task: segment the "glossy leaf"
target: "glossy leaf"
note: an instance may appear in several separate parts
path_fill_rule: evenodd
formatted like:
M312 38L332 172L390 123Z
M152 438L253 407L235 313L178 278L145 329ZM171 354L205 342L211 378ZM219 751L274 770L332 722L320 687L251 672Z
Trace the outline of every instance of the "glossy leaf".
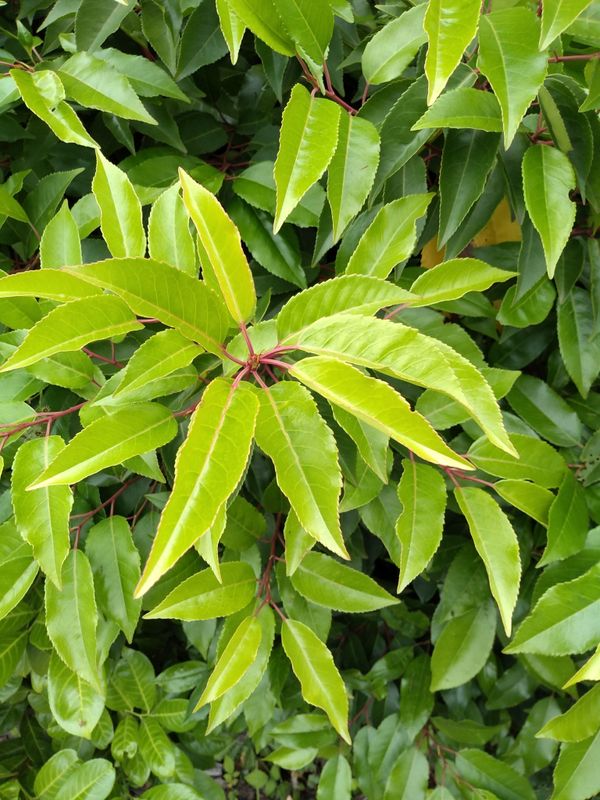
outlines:
M515 457L501 451L483 438L476 440L469 450L468 457L476 466L492 475L505 478L530 480L545 488L552 488L558 486L562 481L565 469L565 463L558 453L548 444L537 439L521 434L512 434L511 439L519 457Z
M75 275L67 273L57 269L45 269L38 271L16 273L0 278L0 298L15 297L41 297L62 302L80 299L101 294L101 290Z
M22 540L12 519L0 524L0 620L4 619L22 599L35 579L39 569L38 563L34 560L30 545Z
M546 527L550 508L555 498L554 494L547 489L525 480L507 479L494 482L494 490L509 503Z
M105 240L111 253L115 258L132 257L144 257L146 250L146 239L142 221L141 204L129 179L123 171L109 162L102 154L98 151L96 170L92 184L92 190L100 209L101 229Z
M579 287L575 287L569 294L563 303L558 306L558 336L560 352L567 371L575 384L581 396L586 398L599 371L600 344L594 332L594 325L592 304L588 293Z
M535 795L527 779L510 766L502 761L481 750L467 749L459 752L456 761L457 769L460 775L472 785L492 793L503 800L534 800Z
M556 739L560 741L571 742L580 742L594 735L597 729L597 723L600 713L600 685L597 684L588 691L572 706L565 712L547 722L535 736Z
M302 85L296 84L283 114L278 156L273 169L277 191L277 205L273 231L277 232L308 190L322 175L330 163L337 146L339 125L341 112L340 107L328 100L313 97Z
M581 13L584 9L590 5L591 0L546 0L542 8L540 39L539 44L540 50L547 48Z
M596 732L593 736L580 742L563 745L554 773L554 791L552 795L552 800L586 800L596 795L600 788L597 771L595 767L600 749L600 733Z
M281 634L283 647L291 663L293 671L300 683L304 699L309 703L323 709L327 714L333 726L344 740L350 744L350 737L347 720L348 702L343 681L333 661L331 653L323 643L310 628L298 621L287 619L282 625Z
M67 779L61 786L56 795L55 800L106 800L112 790L116 776L114 768L110 762L101 758L96 758L77 766L75 770L71 771Z
M101 716L104 706L104 696L83 679L77 672L71 670L54 651L50 658L50 663L48 671L48 698L52 712L61 727L71 735L89 739Z
M416 131L431 128L471 128L489 132L502 132L502 112L496 96L488 92L466 87L461 87L445 93L412 125L412 130Z
M338 755L327 761L320 775L317 791L317 800L350 800L351 796L352 770L348 762L343 755Z
M316 0L277 0L276 8L285 28L295 43L300 54L318 69L323 64L333 32L333 14L327 3L323 4Z
M229 50L232 64L236 64L238 59L239 51L245 30L245 26L228 2L228 0L217 0L216 6L222 32Z
M162 515L152 548L136 591L136 597L144 594L212 525L222 505L234 491L244 471L249 455L258 408L257 397L249 387L241 385L236 388L224 380L215 380L205 391L190 423L186 440L178 452L173 489Z
M393 80L403 73L427 39L423 24L426 9L424 5L417 5L389 22L370 39L362 55L362 69L366 80L371 84L379 84Z
M549 509L548 517L547 546L538 564L540 567L556 560L561 560L577 553L583 549L589 526L589 519L584 490L571 471L567 469L555 499Z
M190 231L189 220L179 190L179 186L175 184L163 192L153 203L148 220L148 243L149 253L152 259L163 262L175 267L193 277L197 277L196 254L193 238Z
M446 624L435 644L431 660L432 679L431 691L439 691L462 685L471 679L481 670L488 658L494 640L496 612L491 602L483 602L479 606L453 618Z
M425 755L414 746L401 753L389 775L384 795L384 800L392 800L396 798L400 800L420 800L424 799L428 781L429 766Z
M271 48L277 52L287 56L293 56L295 49L294 44L279 15L274 0L225 0L230 7L248 28Z
M58 269L64 266L76 265L82 263L82 252L79 231L74 218L65 200L58 212L46 226L40 242L40 260L43 269L52 268ZM58 278L68 282L68 277Z
M510 405L532 428L544 438L554 444L565 447L573 446L581 441L582 431L582 425L577 415L564 399L547 384L538 378L528 375L522 375L518 379L507 398Z
M504 282L514 277L515 273L493 267L477 259L465 258L448 260L431 269L427 270L420 275L411 286L411 292L420 296L419 300L412 303L413 306L430 305L459 298L472 291L484 291L497 282Z

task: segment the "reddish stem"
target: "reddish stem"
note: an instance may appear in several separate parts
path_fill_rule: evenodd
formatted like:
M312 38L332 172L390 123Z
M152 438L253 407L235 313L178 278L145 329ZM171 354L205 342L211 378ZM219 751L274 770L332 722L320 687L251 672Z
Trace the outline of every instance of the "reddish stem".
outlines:
M249 352L250 356L254 356L255 352L251 341L249 336L248 331L246 324L242 322L239 326Z
M594 60L600 58L600 51L588 54L563 55L563 56L556 55L548 58L549 63L567 62L576 61L583 61Z

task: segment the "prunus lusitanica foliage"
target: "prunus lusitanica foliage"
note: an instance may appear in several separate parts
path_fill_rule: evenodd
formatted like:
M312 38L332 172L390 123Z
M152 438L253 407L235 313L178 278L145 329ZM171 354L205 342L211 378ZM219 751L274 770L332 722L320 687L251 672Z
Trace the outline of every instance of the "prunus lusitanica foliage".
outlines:
M0 466L0 800L214 800L256 798L345 800L588 800L600 791L600 470L600 120L600 2L587 0L69 0L11 0L0 10Z

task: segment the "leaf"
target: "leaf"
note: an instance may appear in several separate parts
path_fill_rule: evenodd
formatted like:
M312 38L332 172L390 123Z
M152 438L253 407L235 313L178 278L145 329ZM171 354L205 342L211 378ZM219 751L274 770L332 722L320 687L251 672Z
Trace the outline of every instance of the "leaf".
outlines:
M196 253L193 238L190 231L188 218L183 201L179 193L179 186L175 184L161 194L152 205L148 221L148 242L149 252L152 259L166 263L193 277L197 277Z
M328 555L312 552L306 554L291 578L292 585L303 597L314 603L343 612L354 613L374 611L400 602L379 586L374 580L358 571L337 562Z
M111 671L107 694L107 706L112 709L122 711L138 708L145 712L149 712L155 705L157 692L155 672L151 662L145 655L140 652L124 648L120 659Z
M30 545L23 541L19 535L13 521L9 520L0 525L0 620L4 619L22 599L32 584L39 570L38 564L34 561Z
M72 672L76 673L96 689L101 690L101 680L96 659L96 642L98 617L94 593L93 574L87 557L81 550L71 550L63 566L62 577L62 589L58 590L51 581L45 584L45 601L46 625L49 637L57 653Z
M146 110L128 80L108 63L85 52L78 52L65 61L60 68L58 73L69 97L87 108L94 108L123 118L136 120L151 124L157 123Z
M77 277L118 294L137 314L159 319L163 324L173 327L186 337L203 345L211 352L221 353L221 343L225 338L229 325L228 314L220 298L201 282L168 265L149 259L109 259L104 261L85 265L69 272Z
M588 691L572 706L565 712L553 718L542 727L535 736L539 738L549 738L567 742L580 742L594 735L598 726L597 721L600 714L600 684L597 684Z
M484 291L497 282L503 282L515 277L515 273L493 267L477 259L467 258L458 258L443 262L434 268L423 271L411 286L411 293L420 295L420 299L411 303L412 306L430 305L460 298L472 291Z
M494 484L495 491L511 505L515 507L543 525L547 527L549 510L555 496L547 489L525 480L506 479L498 481Z
M25 654L28 641L28 630L17 634L13 632L8 634L0 635L0 686L4 687L15 674L18 667Z
M51 655L48 670L48 699L52 713L61 728L74 736L89 739L101 716L104 709L104 696L63 663L57 653L53 651Z
M513 448L504 430L499 409L491 388L473 365L450 347L409 327L391 321L340 314L317 321L294 336L290 335L283 340L287 344L294 341L299 349L363 366L437 391L450 396L463 406L498 446L513 452Z
M77 753L71 749L61 749L52 756L38 771L35 777L34 786L35 795L41 800L54 800L57 791L68 775L74 768L78 761Z
M345 312L370 316L383 307L415 302L416 298L409 292L381 279L368 276L355 276L343 276L317 284L293 296L283 307L277 317L277 330L279 338L285 343L290 341L293 334L299 334L317 320ZM2 286L0 279L0 297Z
M426 568L441 543L447 497L444 477L432 467L404 458L402 476L398 485L398 496L402 505L402 512L396 521L396 533L401 545L398 586L399 593Z
M132 533L126 520L119 516L112 516L91 527L87 535L85 549L94 573L98 605L105 616L115 622L125 634L128 642L132 640L141 609L141 601L133 599L133 590L140 576L140 556L133 542Z
M206 388L200 402L191 419L186 440L178 451L175 467L175 478L172 492L163 511L153 545L135 594L141 596L204 534L209 531L221 507L233 492L244 472L249 456L258 409L257 397L251 388L242 384L237 387L222 379L216 379Z
M57 269L47 269L16 273L0 278L0 298L11 297L41 297L62 302L100 295L101 291L76 275L67 273Z
M260 406L256 429L256 440L259 447L274 463L278 485L289 500L302 528L326 547L344 558L349 558L344 542L339 522L338 502L342 482L335 443L332 433L322 418L310 393L298 383L280 383L261 393Z
M560 256L567 242L575 220L576 206L568 195L576 186L575 173L567 156L558 149L541 145L535 145L527 150L522 162L523 187L526 207L532 222L539 234L543 245L549 278L553 277Z
M96 170L92 183L92 190L100 210L102 234L112 255L116 258L144 256L146 251L146 239L142 221L141 204L129 179L124 172L112 164L98 150L97 157Z
M198 710L201 706L212 702L232 688L244 675L255 660L260 644L262 636L261 626L256 617L250 616L244 619L236 629L219 658L202 694L193 710Z
M385 792L383 796L384 800L425 800L425 794L428 782L429 766L427 759L423 753L415 747L411 747L400 754L387 779Z
M483 193L488 177L496 162L496 156L500 139L500 135L474 130L449 130L445 133L439 182L440 190L440 223L437 238L437 247L444 245L457 230L474 204Z
M128 361L127 365L121 372L122 377L118 385L114 390L115 397L125 394L131 394L151 382L189 365L198 355L202 353L202 349L180 334L177 330L169 329L156 333L139 346Z
M546 383L538 378L528 375L521 375L518 379L507 397L509 403L515 412L541 436L556 445L567 447L576 445L581 442L582 432L582 425L576 413L562 397Z
M554 790L551 800L586 800L595 796L600 789L600 784L596 767L598 756L600 752L600 731L593 736L578 743L563 744L554 772Z
M547 536L547 546L537 566L541 567L553 561L565 559L583 549L589 526L588 512L584 490L571 471L567 470L558 491L557 495L549 509Z
M187 19L180 42L177 64L177 78L181 80L191 75L200 68L218 61L227 51L227 45L221 34L219 20L214 3L194 9Z
M95 758L77 766L69 775L56 794L55 800L106 800L111 793L115 780L115 770L110 762L101 758Z
M563 688L565 689L573 685L578 682L585 680L600 680L600 647L599 647L583 666L570 678Z
M134 0L117 3L113 0L82 0L77 10L75 21L75 37L78 50L91 52L99 48L110 35L118 30L122 22L134 6Z
M429 461L469 469L470 465L451 450L420 414L411 410L407 401L387 384L364 374L352 366L331 358L319 357L304 359L290 369L289 373L310 388L353 415L407 447L421 457Z
M492 602L482 602L478 606L452 618L444 627L435 644L431 660L432 679L430 691L440 691L460 686L470 680L482 669L488 658L494 640L496 613Z
M204 620L233 614L247 606L254 596L256 587L256 577L250 566L242 562L224 562L221 566L222 581L220 583L209 568L187 578L153 609L144 616L148 619L168 618L188 620Z
M303 697L305 701L324 710L338 733L347 743L351 742L347 724L348 702L343 681L325 644L303 623L287 618L282 624L281 633L282 644L294 672L300 683Z
M216 7L219 18L221 30L227 44L230 54L232 64L235 65L238 59L239 51L245 30L245 26L228 2L228 0L217 0Z
M425 68L429 86L427 105L433 104L445 87L448 80L460 62L464 52L476 34L481 6L478 0L433 0L428 5L423 24L428 40Z
M109 338L143 328L128 307L118 298L105 295L75 300L53 309L29 330L23 342L0 368L0 373L28 366L58 353L76 351L91 342Z
M70 548L69 531L69 521L73 500L72 492L68 486L39 489L33 492L26 492L26 488L66 446L59 436L47 436L40 439L35 439L21 445L14 459L12 469L11 494L17 527L22 538L31 545L34 556L44 572L57 588L61 589L61 570Z
M351 800L351 796L352 774L350 765L344 756L340 754L328 760L321 772L316 796L318 800Z
M592 303L588 292L579 287L575 287L569 294L563 303L558 304L558 338L560 353L566 369L582 397L586 398L595 379L600 369L600 345L594 331L594 321Z
M215 196L180 169L179 175L183 193L183 200L189 214L197 229L202 246L229 311L237 323L244 323L252 317L256 304L256 294L253 280L247 260L242 248L239 232Z
M19 202L12 196L5 184L0 185L0 213L3 215L29 224L29 218L26 212Z
M288 56L293 56L295 52L295 46L278 12L275 0L226 0L229 6L248 28L260 39L276 52Z
M394 80L402 74L412 61L420 48L427 40L423 25L426 9L424 5L417 5L386 24L367 43L362 56L362 70L366 80L371 84L379 84Z
M531 612L522 622L516 632L512 642L504 650L508 653L536 653L555 656L576 653L582 653L596 646L600 638L600 565L596 565L578 578L551 586L542 596Z
M530 480L545 488L552 488L558 486L562 481L566 465L564 461L556 451L548 444L530 436L516 433L511 435L511 440L517 452L517 457L504 453L483 438L476 440L468 451L468 458L479 468L497 477Z
M445 93L412 125L411 130L417 131L432 128L471 128L489 132L502 132L502 112L496 96L491 93L477 89L461 87Z
M347 114L341 114L339 126L337 146L329 166L328 173L327 195L332 217L333 231L333 242L338 241L344 231L363 206L371 190L379 161L380 138L377 130L373 124L367 120Z
M456 767L462 778L474 786L489 791L500 800L535 800L535 794L528 780L509 765L481 750L467 749L459 751L456 759Z
M25 105L50 128L55 135L62 141L86 147L98 148L97 142L90 137L74 110L64 101L65 95L64 88L57 74L49 70L42 70L32 73L19 69L12 69L10 75L16 84Z
M425 214L433 195L429 194L417 194L395 200L381 208L373 221L361 238L346 267L346 275L361 274L386 279L392 269L411 255L416 243L416 221Z
M323 4L317 0L277 0L276 9L288 33L295 43L299 53L317 69L321 68L326 56L329 45L333 32L334 23L333 14L327 3Z
M300 84L295 84L290 99L283 112L279 148L274 168L277 197L274 232L277 233L286 219L309 189L322 175L327 168L336 150L341 110L339 106L328 100L314 97Z
M478 66L490 83L499 102L502 112L503 128L506 150L512 142L522 118L544 80L547 69L547 53L537 52L531 47L531 43L539 38L539 23L532 12L524 8L510 8L482 15L479 28L479 51Z
M40 261L43 269L56 268L80 264L82 260L81 244L78 227L66 201L65 201L58 212L45 227L40 243Z
M521 568L518 539L510 522L493 498L483 490L478 488L464 487L455 489L454 493L458 504L467 521L474 544L484 563L488 576L491 592L497 603L506 634L510 636L512 624L512 615L517 601L521 576Z
M565 31L590 4L591 0L545 0L542 8L540 37L539 40L539 49L544 50L564 31Z

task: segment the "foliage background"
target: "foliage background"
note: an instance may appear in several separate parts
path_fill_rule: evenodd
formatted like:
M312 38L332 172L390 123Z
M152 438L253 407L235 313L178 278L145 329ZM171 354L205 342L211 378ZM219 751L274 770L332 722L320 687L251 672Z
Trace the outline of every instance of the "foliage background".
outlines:
M46 465L35 461L45 432L68 441L99 412L89 402L161 326L154 323L54 356L0 374L0 416L4 466L0 487L0 798L78 798L286 798L471 798L584 800L600 793L599 659L600 621L600 396L594 387L600 367L600 256L596 234L599 210L600 3L583 0L520 0L399 2L258 0L59 0L4 3L0 25L1 265L4 272L41 275L43 270L138 253L139 201L148 228L150 255L197 275L202 258L179 195L178 168L217 195L243 235L259 300L254 320L271 319L296 292L344 273L355 250L354 271L408 290L427 267L470 257L422 286L423 304L395 303L388 317L449 346L483 372L501 402L504 423L521 457L518 462L485 440L469 412L433 389L387 378L479 470L474 473L420 466L415 490L407 450L400 445L366 457L373 442L319 399L319 409L335 433L344 482L340 521L353 566L395 595L402 550L426 542L413 575L405 564L400 603L356 616L320 605L319 579L311 572L304 584L286 577L282 543L292 541L289 507L267 458L256 448L220 538L220 561L250 564L275 604L327 642L349 693L350 744L343 744L325 716L306 703L278 636L258 689L208 735L208 706L193 711L215 664L224 625L220 618L179 621L142 618L132 594L174 479L175 454L185 435L188 412L220 362L197 352L134 401L155 399L177 415L178 434L154 453L103 468L54 497L54 514L34 506L24 489ZM70 597L50 587L48 560L26 544L45 514L51 536L62 537L70 515L71 544L91 565L87 587ZM31 298L2 293L0 351L7 360L58 299L40 289ZM140 602L145 613L190 575L217 564L213 553L191 549ZM282 111L301 84L326 104L298 145L299 122L282 133ZM278 206L272 167L277 157L302 166L307 192L288 184L292 214ZM69 638L85 631L97 604L98 664L78 673ZM398 211L360 254L359 240L383 205ZM356 141L324 172L349 117L371 124L354 126ZM520 583L502 553L515 531L520 551ZM433 193L420 211L407 212L406 197ZM513 602L517 636L506 653ZM109 534L119 550L112 562L106 554ZM481 261L502 271L487 281Z

